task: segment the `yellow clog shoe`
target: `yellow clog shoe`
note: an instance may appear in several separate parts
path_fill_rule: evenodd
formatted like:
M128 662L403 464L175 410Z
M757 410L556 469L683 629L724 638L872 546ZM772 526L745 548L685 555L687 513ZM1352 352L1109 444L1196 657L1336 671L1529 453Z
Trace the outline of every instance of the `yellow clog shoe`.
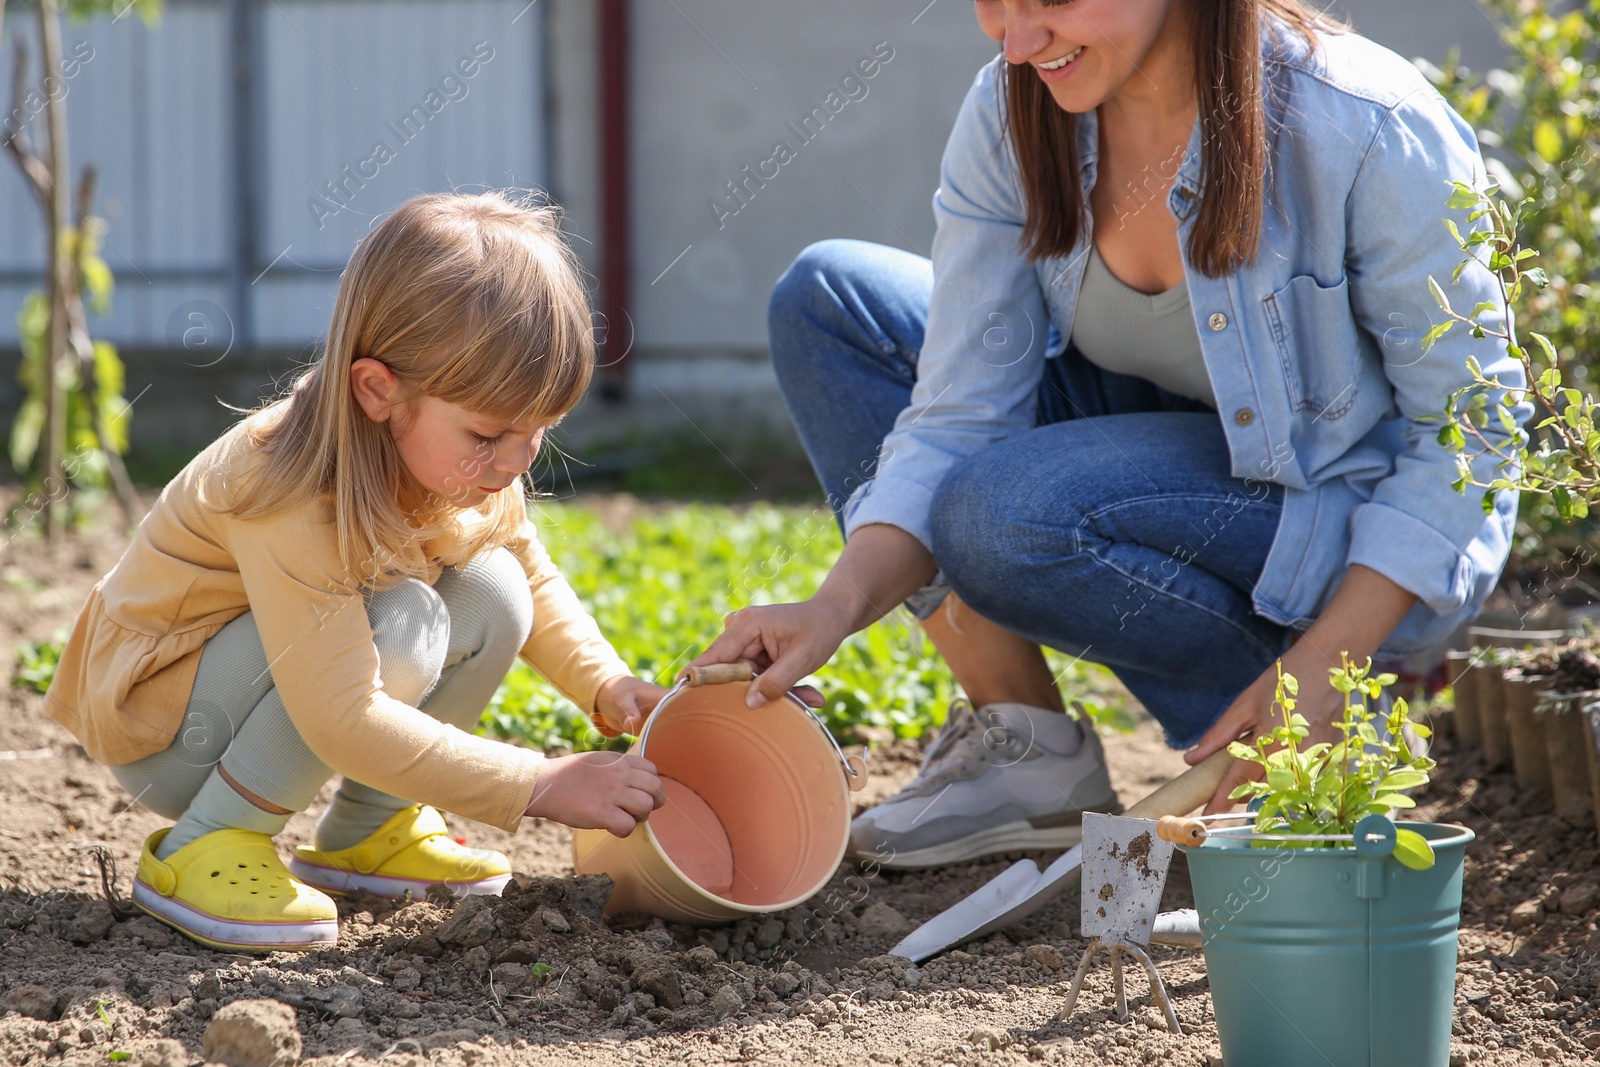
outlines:
M293 878L278 856L269 835L235 828L213 831L184 846L163 862L155 857L155 850L172 828L155 831L144 843L131 898L140 909L203 944L231 951L304 951L336 945L338 935L337 908L330 896Z
M430 885L441 884L457 897L478 894L498 895L512 876L509 858L497 851L465 848L450 837L445 821L436 809L421 804L398 811L371 835L349 848L327 852L310 846L298 846L289 867L293 874L307 883L328 892L341 893L359 889L383 897L424 896Z

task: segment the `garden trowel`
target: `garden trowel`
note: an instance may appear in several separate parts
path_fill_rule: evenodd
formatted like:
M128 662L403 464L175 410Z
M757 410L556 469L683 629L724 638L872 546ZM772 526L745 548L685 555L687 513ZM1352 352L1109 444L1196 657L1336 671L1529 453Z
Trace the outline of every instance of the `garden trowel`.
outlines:
M955 946L1011 926L1029 916L1068 889L1081 871L1083 848L1080 843L1041 870L1034 859L1022 859L959 902L920 926L891 950L892 954L919 962ZM1148 819L1186 814L1205 803L1213 795L1233 759L1224 748L1127 809L1125 817ZM1163 916L1158 916L1152 928L1152 940L1163 941ZM1186 923L1171 918L1165 926L1188 927Z

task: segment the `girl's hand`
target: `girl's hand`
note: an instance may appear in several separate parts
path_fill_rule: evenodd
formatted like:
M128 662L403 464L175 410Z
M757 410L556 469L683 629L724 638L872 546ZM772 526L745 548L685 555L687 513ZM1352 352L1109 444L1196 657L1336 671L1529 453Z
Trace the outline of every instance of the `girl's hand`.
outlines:
M847 614L814 597L806 602L742 608L725 617L725 632L689 665L699 666L746 661L759 673L747 692L746 703L756 709L777 698L828 661L852 630ZM818 707L822 698L812 689L803 686L799 693L806 702Z
M604 829L618 837L626 837L654 810L666 802L654 764L642 757L610 752L588 752L548 759L540 769L536 787L523 816L545 818L576 828Z
M663 687L635 677L623 675L610 679L601 686L596 695L596 710L590 721L604 736L613 737L625 734L636 736L648 716L667 692Z

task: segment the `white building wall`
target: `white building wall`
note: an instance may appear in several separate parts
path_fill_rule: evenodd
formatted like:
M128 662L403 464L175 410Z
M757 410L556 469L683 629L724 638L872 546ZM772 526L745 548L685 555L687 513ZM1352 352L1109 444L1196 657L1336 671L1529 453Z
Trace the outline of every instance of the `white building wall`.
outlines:
M765 351L765 304L773 282L803 246L840 235L928 252L940 153L970 79L996 47L977 29L970 0L633 0L631 54L598 58L594 0L167 0L160 24L146 28L136 17L65 26L64 44L95 49L68 84L74 170L90 159L101 167L99 207L111 224L104 253L118 277L114 309L93 328L128 349L165 346L179 351L130 368L130 396L156 377L134 435L204 439L216 418L189 425L183 414L215 394L245 404L288 365L212 365L239 319L248 319L256 344L308 352L325 329L340 268L375 214L416 192L503 184L548 186L568 209L575 247L598 274L598 86L608 63L629 64L633 122L631 399L624 407L591 401L568 426L573 440L671 433L788 436ZM1403 53L1440 59L1457 42L1467 62L1481 68L1505 53L1494 26L1471 0L1334 0L1359 30ZM24 293L39 286L43 241L38 209L9 160L0 159L0 338L7 337ZM237 77L253 79L245 182L238 182L229 88ZM433 90L445 102L409 140L391 127ZM793 127L833 91L836 113L809 139ZM239 203L252 203L253 255L240 259ZM229 10L250 13L242 56L235 56ZM16 403L8 364L0 369L0 408ZM31 17L12 11L7 33L31 32ZM334 182L344 202L313 206ZM780 141L794 155L772 169ZM864 58L878 64L868 79L856 67ZM393 157L372 166L379 141ZM478 60L470 79L456 65ZM185 336L206 342L183 352Z
M949 126L978 68L994 54L994 45L977 30L969 2L914 0L813 0L803 5L750 4L734 0L677 0L672 4L635 4L634 108L635 318L642 345L673 350L759 348L765 345L765 304L773 282L804 245L822 237L849 236L927 252L932 234L931 199ZM800 119L830 103L838 112L801 130ZM859 62L875 76L861 77Z
M970 0L811 0L803 5L714 0L635 3L634 315L643 355L765 349L765 300L773 282L806 244L825 237L854 237L927 254L933 229L930 201L938 181L938 161L957 109L978 68L995 55L995 45L978 29ZM1409 57L1424 54L1439 62L1451 44L1461 44L1465 62L1487 66L1506 53L1494 26L1472 0L1336 0L1329 6L1361 31ZM787 124L821 102L844 74L880 40L894 50L861 101L848 102L815 139L804 144ZM750 181L747 207L730 198L725 183L769 158L777 141L787 141L798 153L764 187ZM707 205L716 199L739 210L723 218Z
M82 44L93 52L66 85L73 175L90 161L100 170L96 209L110 223L102 252L118 279L112 310L92 323L97 336L130 346L177 345L200 313L224 334L248 316L256 345L299 347L325 334L338 277L354 245L378 214L418 192L503 186L536 187L546 183L541 17L525 0L247 0L248 31L241 50L229 33L228 5L220 0L170 0L157 26L132 17L64 26L64 53ZM0 159L0 321L9 325L25 293L40 286L44 239L40 211L10 159ZM245 174L235 166L232 90L236 76L250 82ZM255 254L238 269L247 284L237 286L229 275L240 242L235 201L242 189L255 210L247 213ZM31 17L8 17L6 32L32 34Z

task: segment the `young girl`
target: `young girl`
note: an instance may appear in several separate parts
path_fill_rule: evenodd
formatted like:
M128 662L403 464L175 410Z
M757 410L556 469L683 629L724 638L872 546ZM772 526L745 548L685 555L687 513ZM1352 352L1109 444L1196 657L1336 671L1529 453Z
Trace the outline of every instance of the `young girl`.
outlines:
M355 888L395 897L441 882L458 894L499 892L511 875L505 855L456 845L436 807L512 831L526 815L625 835L664 799L651 763L636 757L594 752L553 759L470 732L519 652L608 733L636 730L663 691L631 675L555 568L529 523L521 480L548 429L581 398L594 366L589 307L553 210L494 194L421 196L406 203L361 242L343 275L325 351L280 400L249 414L192 461L163 491L116 567L93 588L63 652L46 706L143 805L177 822L145 841L132 897L141 908L203 943L234 950L308 950L337 940L337 911L327 892ZM314 836L285 869L271 840L334 772L344 777Z

